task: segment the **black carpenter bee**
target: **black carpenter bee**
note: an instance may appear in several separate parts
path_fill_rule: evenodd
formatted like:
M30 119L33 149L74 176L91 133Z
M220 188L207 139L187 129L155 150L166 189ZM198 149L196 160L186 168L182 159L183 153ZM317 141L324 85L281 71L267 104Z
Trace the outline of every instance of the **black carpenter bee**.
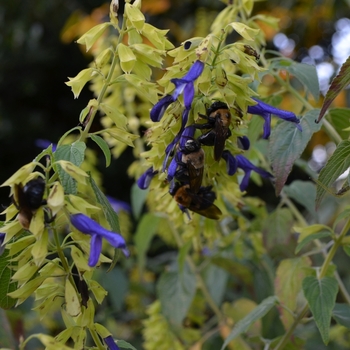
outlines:
M14 204L19 211L18 219L21 224L25 229L29 229L30 223L33 216L36 210L46 203L43 199L45 188L45 181L39 177L29 181L23 186L22 184L15 184L14 191L14 195L13 200Z
M203 177L204 163L205 156L202 148L200 142L194 139L190 139L185 142L184 148L179 149L182 155L181 160L177 161L178 165L178 169L176 170L175 177L180 182L189 184L191 189L194 193L198 192L201 186Z
M198 137L198 141L202 144L208 146L214 146L214 160L219 161L225 146L225 142L227 138L231 136L231 132L229 128L231 121L232 117L227 105L228 104L218 101L212 104L207 110L207 115L198 114L201 118L207 119L207 123L201 124L194 124L194 127L198 129L208 129L210 130Z
M189 216L188 209L194 212L211 219L218 220L222 214L221 211L214 203L216 196L215 192L211 190L213 186L200 187L197 193L193 192L189 184L183 184L179 182L173 182L170 187L170 193L183 211Z

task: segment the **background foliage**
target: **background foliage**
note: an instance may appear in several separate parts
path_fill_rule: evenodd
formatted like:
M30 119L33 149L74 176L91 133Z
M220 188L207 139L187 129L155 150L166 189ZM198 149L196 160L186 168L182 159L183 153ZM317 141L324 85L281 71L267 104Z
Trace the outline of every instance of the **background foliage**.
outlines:
M170 229L163 218L151 213L144 214L140 193L131 188L135 180L127 175L127 170L133 159L133 152L129 149L105 168L106 159L97 146L91 142L91 159L97 166L96 179L106 193L133 204L133 214L121 219L123 234L134 236L135 254L104 276L104 267L96 271L96 279L109 293L104 304L97 306L96 317L119 339L124 339L137 348L156 349L162 344L172 344L174 349L190 348L219 349L224 341L233 349L259 349L262 345L259 336L272 340L272 349L294 320L288 310L299 310L303 302L301 288L317 322L308 322L295 330L295 339L287 344L291 349L314 348L346 349L349 345L349 313L346 296L339 294L335 300L340 278L343 290L350 290L350 276L348 272L348 246L338 250L333 263L325 269L312 269L311 265L322 267L323 254L312 254L342 230L343 222L337 216L344 208L344 201L328 195L315 212L315 188L309 179L316 176L308 162L316 145L325 145L334 140L332 134L321 131L314 136L294 168L280 197L275 197L275 188L267 183L261 188L258 178L251 182L242 212L233 212L238 226L223 226L227 234L217 248L222 254L203 261L206 250L196 249L190 261L187 257L191 247L185 237L170 238L161 233ZM46 139L55 143L64 132L78 124L78 116L93 94L85 88L77 100L73 100L71 90L63 83L86 67L92 58L74 41L94 25L104 22L108 18L109 4L97 1L61 1L57 4L38 1L32 6L15 2L0 5L2 14L0 66L2 70L0 85L0 133L2 172L2 182L23 165L29 162L42 150L35 145L35 139ZM256 3L254 13L268 13L280 18L280 30L266 29L267 49L278 49L285 55L299 62L303 60L317 64L328 61L336 70L340 65L333 59L332 38L336 31L335 24L350 7L346 1L301 2L270 1ZM219 2L193 1L175 2L165 1L142 1L147 22L162 29L169 29L168 39L176 46L190 37L205 36L213 20L224 5ZM19 307L1 312L7 343L0 346L12 348L20 337L40 332L56 336L64 327L58 316L42 319L31 311L33 300L29 299ZM343 125L348 119L348 111L339 108L347 106L347 91L342 91L334 101L336 107L330 113L335 128L344 139L349 136ZM192 262L205 261L198 268L203 278L196 285L204 283L215 303L222 306L220 312L206 307L205 288L197 292ZM308 86L309 76L304 80L299 76L299 81L293 80L292 87L303 95L305 86L310 92L312 108L322 106L312 98L312 84ZM286 80L282 68L280 74L281 81L264 80L266 93L277 91ZM295 96L288 92L280 102L283 109L295 110ZM310 124L318 115L312 110L309 114L310 135L322 126ZM309 49L316 45L324 48L323 55L314 59ZM10 202L7 188L1 188L1 202L5 208ZM284 46L276 42L276 34L285 33L288 42ZM208 224L206 238L210 244L215 240L209 235L214 229ZM248 235L241 229L247 219L251 221ZM29 350L41 347L34 340L27 344ZM223 315L230 321L225 324L217 322ZM342 143L338 152L346 151L349 145ZM334 182L324 174L326 187ZM251 311L256 312L245 322L244 317ZM327 195L320 186L317 194ZM320 313L328 315L325 319L315 316ZM124 4L120 4L119 14L124 12ZM329 330L328 320L332 316L332 326ZM96 124L91 130L99 130L101 126ZM271 139L278 134L278 124ZM310 10L315 14L310 21ZM343 172L338 169L335 178ZM290 73L298 76L299 70ZM303 127L307 130L306 118ZM313 224L310 229L304 227Z

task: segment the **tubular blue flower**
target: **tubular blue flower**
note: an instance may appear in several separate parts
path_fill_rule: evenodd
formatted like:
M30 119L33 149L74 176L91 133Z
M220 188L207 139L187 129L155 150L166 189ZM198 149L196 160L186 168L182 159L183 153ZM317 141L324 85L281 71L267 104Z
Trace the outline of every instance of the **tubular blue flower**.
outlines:
M73 214L70 218L72 225L82 233L91 235L90 250L90 254L88 264L91 267L95 266L98 262L102 248L102 239L105 238L112 246L116 248L120 248L126 257L130 256L129 255L129 251L126 247L126 243L123 237L118 233L113 232L106 229L93 220L87 216L83 214Z
M5 245L3 245L3 244L5 237L5 233L0 233L0 256L2 255L5 249Z
M247 136L239 136L237 139L237 143L239 148L243 150L248 150L250 147L250 142Z
M148 188L150 183L152 179L158 172L153 170L153 167L151 167L145 171L137 181L137 184L140 189L144 189L143 190Z
M227 150L224 150L222 154L222 158L226 161L227 173L231 176L235 174L237 170L237 161L235 157Z
M110 196L106 196L113 209L116 213L120 213L118 212L123 211L130 213L131 213L131 205L124 201L118 200Z
M296 117L294 113L276 108L255 98L252 98L258 103L253 106L248 106L247 113L259 115L263 117L265 121L263 129L264 130L263 134L263 138L266 139L269 137L271 130L271 116L272 114L286 121L293 122L298 129L298 130L302 131L300 123L300 119Z
M245 173L245 174L240 185L240 190L243 191L248 187L251 171L253 171L257 172L261 176L265 178L274 177L270 173L258 167L251 163L248 159L241 155L237 155L236 157L237 163L237 167L242 169Z
M118 350L120 349L115 342L112 336L111 335L103 339L106 344L110 350Z
M165 111L169 105L177 99L182 92L184 96L184 104L186 110L190 110L191 106L194 96L194 82L200 75L203 71L204 67L204 63L198 60L191 66L191 67L187 73L183 78L175 78L170 81L175 85L175 89L172 95L167 95L165 96L155 104L150 113L151 120L155 122L159 122L163 116Z
M40 148L42 149L46 149L47 148L52 144L52 151L54 152L56 150L57 146L57 144L55 144L48 140L44 139L38 139L35 141L35 145Z

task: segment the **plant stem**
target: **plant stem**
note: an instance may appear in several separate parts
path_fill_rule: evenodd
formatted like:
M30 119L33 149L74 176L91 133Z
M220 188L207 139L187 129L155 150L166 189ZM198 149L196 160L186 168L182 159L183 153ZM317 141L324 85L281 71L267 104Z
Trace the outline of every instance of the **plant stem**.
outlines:
M105 350L105 347L101 341L100 338L95 330L96 329L89 328L90 333L92 338L99 350Z
M300 100L307 109L310 110L314 109L314 108L304 97L300 95L298 91L288 84L281 78L276 74L274 76L281 86L282 86L296 97L296 98ZM339 143L343 140L331 124L324 118L323 121L323 125L325 128L327 132L336 143Z
M96 114L102 101L109 86L115 70L115 68L118 62L118 54L117 50L118 46L122 41L124 37L124 35L126 31L126 22L125 13L124 15L122 28L119 33L118 40L116 45L115 50L109 71L102 88L97 99L97 107L92 109L87 123L81 135L81 141L85 141L87 137Z
M336 251L341 243L342 238L346 235L350 227L350 219L343 228L337 239L336 239L334 244L328 253L325 259L320 272L318 278L321 279L325 276L328 268L334 256ZM274 350L281 350L286 344L292 335L296 327L306 314L308 310L308 303L306 303L288 330L281 339Z
M210 294L210 293L201 275L197 270L197 268L191 256L187 255L186 260L190 267L192 271L196 276L199 287L204 295L205 298L209 305L212 309L219 321L223 321L224 320L224 316ZM184 244L181 237L180 236L176 229L170 225L171 228L175 239L179 248L181 248Z
M62 265L62 266L67 275L70 282L75 289L78 294L78 291L73 278L68 264L63 251L60 244L58 236L58 233L55 226L54 221L51 226L53 233L57 251L57 253L61 261Z

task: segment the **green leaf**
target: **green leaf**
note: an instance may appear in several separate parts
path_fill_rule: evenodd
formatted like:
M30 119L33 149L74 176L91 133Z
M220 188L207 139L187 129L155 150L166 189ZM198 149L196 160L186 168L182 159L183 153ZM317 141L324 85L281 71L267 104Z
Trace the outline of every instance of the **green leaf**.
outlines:
M263 230L264 242L266 249L271 249L278 245L283 245L287 244L290 240L291 234L291 229L293 225L294 221L293 216L291 212L288 208L278 208L270 214L266 219L264 223Z
M149 189L143 190L140 189L136 183L132 185L131 192L131 201L132 211L135 218L138 219L140 216L145 202L149 191Z
M17 341L16 341L12 331L10 322L5 311L0 309L0 325L1 323L0 332L0 336L2 349L16 349ZM11 323L14 324L20 324L21 320L20 314L19 312L16 316L12 315L11 319Z
M54 154L55 161L64 160L68 161L79 167L82 163L84 159L85 152L86 146L84 142L76 142L70 145L58 146ZM77 194L77 188L76 181L68 174L64 171L60 165L57 167L60 180L66 194Z
M285 183L294 163L301 155L308 143L312 135L321 129L321 125L315 123L315 119L318 114L318 110L316 109L311 111L307 112L305 116L301 118L302 133L295 127L294 123L288 122L280 122L272 131L269 146L269 156L276 180L275 186L276 188L276 195L279 195Z
M108 145L106 141L101 137L97 135L91 134L90 133L90 138L99 146L104 154L106 161L106 167L108 167L110 165L111 161L111 153Z
M119 267L117 267L112 270L106 275L105 271L102 271L98 278L98 282L100 282L103 288L107 291L114 291L107 294L107 298L112 305L113 309L113 312L121 312L124 302L124 301L129 289L129 281L124 270ZM116 285L119 288L115 288Z
M277 303L278 301L277 297L271 296L262 301L254 310L236 324L233 329L229 335L226 339L221 349L222 350L234 339L244 332L255 322L266 315Z
M90 183L96 197L97 201L101 206L104 214L110 226L112 231L122 234L120 230L119 219L117 214L112 207L109 201L105 195L100 189L97 185L94 180L90 174L89 179ZM112 270L116 264L119 259L120 255L120 249L115 248L112 262L108 271Z
M10 281L14 273L14 272L9 266L14 263L10 262L11 258L9 255L9 250L5 250L0 257L0 282L1 280L0 287L0 307L3 309L8 309L12 307L16 304L16 299L11 298L7 294L16 290L17 288L17 282Z
M179 251L177 259L179 270L181 273L185 265L186 258L192 246L192 242L190 241L189 241L183 245Z
M281 304L285 306L293 312L296 310L297 304L297 298L302 286L302 280L313 272L311 268L311 260L307 257L303 257L299 258L289 259L282 260L277 269L275 283L275 293ZM280 317L285 328L288 329L293 324L294 320L293 315L285 309L279 306Z
M350 132L349 130L343 130L349 127L349 109L347 108L333 108L328 111L328 113L327 120L330 122L342 139L348 139Z
M126 349L137 350L136 348L129 343L124 340L117 340L117 342L116 342L118 346L118 347Z
M289 185L285 186L283 190L290 198L294 200L299 204L305 207L309 212L315 216L317 215L315 208L316 191L316 187L314 183L310 181L304 181L296 180Z
M350 305L346 304L342 304L336 303L333 310L332 315L334 319L335 319L337 323L347 328L350 328Z
M319 86L319 82L315 66L302 63L294 62L290 65L283 68L292 74L304 85L313 96L316 101L318 101L320 91Z
M213 299L216 305L221 305L224 295L226 290L227 282L229 275L227 271L214 265L215 264L211 264L204 270L204 280L209 292Z
M327 345L329 341L329 331L332 311L335 305L335 301L338 290L338 284L336 279L332 277L326 277L319 279L313 276L309 276L304 279L302 283L304 294L307 300L317 326L320 332L323 342Z
M306 237L299 243L298 244L295 250L295 254L298 254L302 248L310 242L314 240L323 238L331 236L331 232L326 230L316 233L312 234L311 234Z
M175 326L181 326L182 322L186 315L194 297L196 289L196 277L189 269L185 267L182 273L175 271L162 273L157 285L157 293L161 303L162 312L168 321Z
M317 121L319 122L323 117L327 110L333 101L344 88L349 85L350 81L350 56L349 56L345 63L342 66L339 73L333 80L326 95Z
M141 273L145 265L145 260L146 254L149 248L151 241L153 237L157 231L160 218L152 214L145 214L142 218L138 225L134 239L136 249L138 258L138 264Z
M316 209L319 205L327 191L326 188L330 187L336 180L336 179L348 169L350 165L350 140L344 140L339 144L334 152L320 172L318 179L318 181L323 185L317 184L316 197Z

